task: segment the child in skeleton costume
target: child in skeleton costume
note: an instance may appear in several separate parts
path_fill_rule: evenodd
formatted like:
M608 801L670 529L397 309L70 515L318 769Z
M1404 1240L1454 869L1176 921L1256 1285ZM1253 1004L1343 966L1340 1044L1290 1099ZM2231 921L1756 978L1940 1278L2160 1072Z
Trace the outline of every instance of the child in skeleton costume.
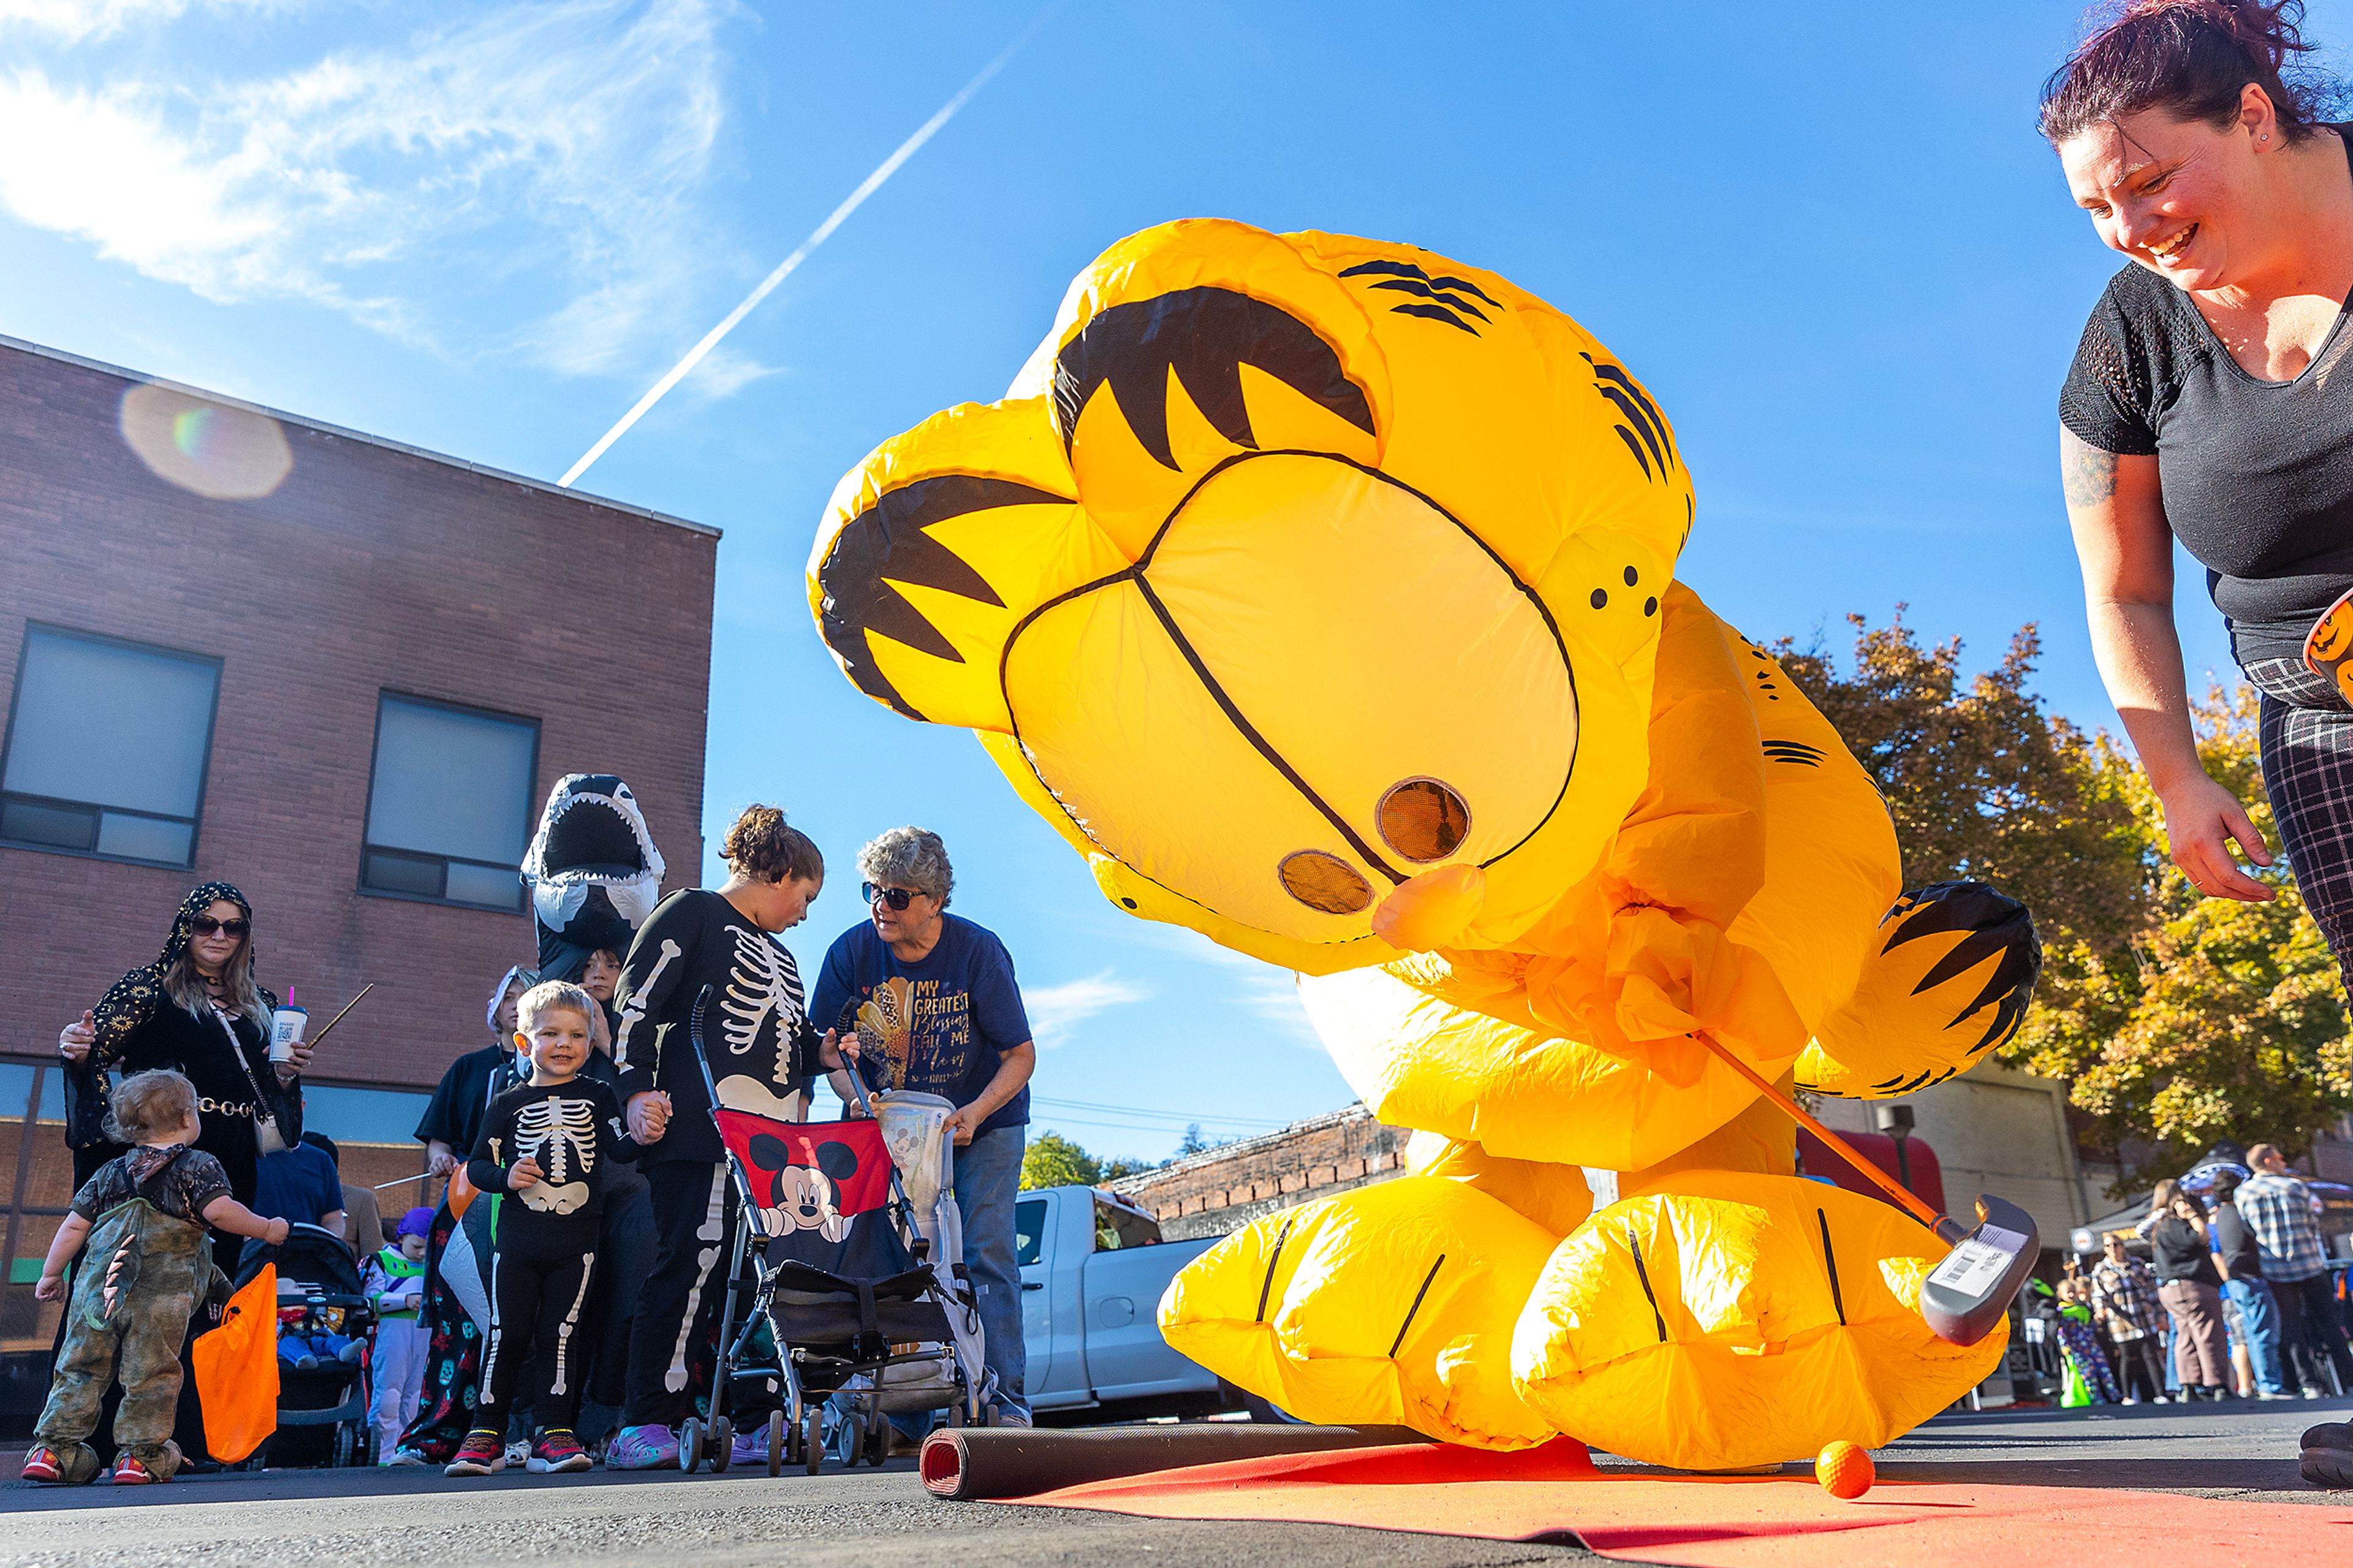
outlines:
M633 1128L651 1107L670 1110L669 1135L648 1168L659 1238L657 1255L632 1321L624 1425L606 1456L614 1468L654 1468L677 1464L676 1424L692 1412L724 1279L720 1266L733 1242L723 1154L689 1038L691 1014L704 986L713 988L703 1039L722 1103L781 1120L799 1120L802 1091L823 1054L804 1011L804 992L793 958L773 934L800 921L822 884L823 865L815 846L772 807L754 805L739 816L722 849L732 874L720 890L683 889L664 900L635 939L616 994L622 1008L615 1051Z
M578 1075L589 1054L593 1001L575 985L548 981L528 992L521 1004L521 1034L532 1056L532 1080L501 1094L492 1103L467 1176L482 1193L498 1194L491 1286L491 1321L484 1349L473 1427L444 1473L453 1476L494 1474L504 1466L504 1422L527 1357L537 1349L535 1405L544 1425L527 1463L535 1474L585 1469L592 1463L572 1429L581 1393L579 1333L595 1270L604 1183L610 1162L638 1160L642 1146L621 1130L618 1106L607 1086ZM660 1136L657 1114L648 1141Z
M188 1079L172 1070L132 1075L114 1091L105 1135L134 1148L104 1165L79 1189L47 1257L35 1296L47 1301L66 1293L64 1269L88 1242L90 1258L74 1280L50 1395L22 1471L26 1479L77 1484L95 1479L101 1463L86 1440L97 1430L102 1397L118 1376L124 1391L112 1425L118 1455L112 1479L117 1485L169 1480L181 1464L181 1450L170 1439L182 1383L181 1352L192 1314L214 1271L205 1246L207 1227L278 1244L289 1234L286 1221L263 1219L232 1197L226 1170L215 1157L192 1147L201 1128L197 1093Z

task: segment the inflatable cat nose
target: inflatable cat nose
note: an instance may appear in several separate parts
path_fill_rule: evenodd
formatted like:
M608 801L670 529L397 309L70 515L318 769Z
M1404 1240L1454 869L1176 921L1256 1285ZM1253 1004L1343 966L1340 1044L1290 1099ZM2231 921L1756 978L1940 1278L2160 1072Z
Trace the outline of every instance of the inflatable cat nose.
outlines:
M1383 899L1373 913L1371 923L1374 933L1395 948L1409 952L1427 951L1450 944L1468 928L1484 904L1486 872L1477 865L1458 864L1442 867L1413 877Z

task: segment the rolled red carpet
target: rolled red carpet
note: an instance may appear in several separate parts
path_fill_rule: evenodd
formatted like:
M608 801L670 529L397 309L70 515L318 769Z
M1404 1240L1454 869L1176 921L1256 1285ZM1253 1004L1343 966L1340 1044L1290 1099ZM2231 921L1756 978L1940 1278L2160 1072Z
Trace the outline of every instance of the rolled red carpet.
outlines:
M936 1496L952 1500L997 1500L1191 1466L1429 1441L1409 1430L1392 1427L1341 1427L1226 1423L1083 1429L952 1428L933 1432L921 1449L920 1468L924 1487Z

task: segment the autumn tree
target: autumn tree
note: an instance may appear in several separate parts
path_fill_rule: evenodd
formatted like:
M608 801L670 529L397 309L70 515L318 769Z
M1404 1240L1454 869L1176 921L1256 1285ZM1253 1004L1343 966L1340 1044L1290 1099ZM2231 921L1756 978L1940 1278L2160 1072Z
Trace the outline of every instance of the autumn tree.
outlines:
M1899 607L1893 623L1876 629L1856 615L1851 672L1842 676L1820 645L1801 651L1785 639L1773 652L1838 731L1884 797L1894 821L1907 888L1948 879L1975 879L1994 885L2029 905L2047 942L2055 934L2107 947L2127 942L2144 919L2146 871L2129 809L2098 767L2093 741L2063 719L2051 715L2026 688L2041 647L2034 626L2020 629L2000 665L1962 683L1959 637L1924 647Z
M2090 1118L2094 1143L2123 1159L2128 1183L2179 1171L2219 1140L2277 1142L2295 1152L2353 1106L2353 1042L2348 1039L2346 1001L2335 963L2284 866L2252 871L2276 891L2273 902L2253 904L2200 896L2166 855L2162 808L2133 757L2104 736L2095 754L2103 788L2127 805L2147 877L2148 917L2123 950L2078 940L2046 942L2046 969L2025 1027L2005 1054L2031 1070L2070 1082L2072 1102ZM2232 694L2217 689L2194 709L2200 754L2211 773L2246 802L2256 826L2275 848L2279 841L2260 772L2257 699L2243 687Z
M2219 1138L2267 1139L2296 1150L2353 1104L2344 996L2332 962L2284 868L2260 873L2281 895L2271 904L2202 900L2168 860L2158 804L2127 750L2050 715L2028 688L2040 646L2031 625L2017 633L2000 666L1962 681L1958 638L1924 647L1899 610L1893 624L1874 629L1858 616L1850 669L1842 674L1821 647L1774 650L1842 735L1884 795L1899 833L1906 886L1961 877L1988 881L2030 905L2044 942L2045 968L2033 1009L2002 1059L2066 1082L2086 1143L2124 1166L2127 1183L2179 1169ZM2200 752L2216 777L2241 795L2276 847L2257 761L2254 697L2216 692L2196 710Z

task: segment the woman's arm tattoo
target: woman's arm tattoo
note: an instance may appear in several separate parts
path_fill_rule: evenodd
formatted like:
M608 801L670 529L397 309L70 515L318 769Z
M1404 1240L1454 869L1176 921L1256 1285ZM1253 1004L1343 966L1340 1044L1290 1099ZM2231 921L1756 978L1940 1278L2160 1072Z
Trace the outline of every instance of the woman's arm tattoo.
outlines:
M2063 428L2061 440L2063 481L2066 504L2072 508L2094 506L2114 499L2117 467L2117 455L2090 445Z

